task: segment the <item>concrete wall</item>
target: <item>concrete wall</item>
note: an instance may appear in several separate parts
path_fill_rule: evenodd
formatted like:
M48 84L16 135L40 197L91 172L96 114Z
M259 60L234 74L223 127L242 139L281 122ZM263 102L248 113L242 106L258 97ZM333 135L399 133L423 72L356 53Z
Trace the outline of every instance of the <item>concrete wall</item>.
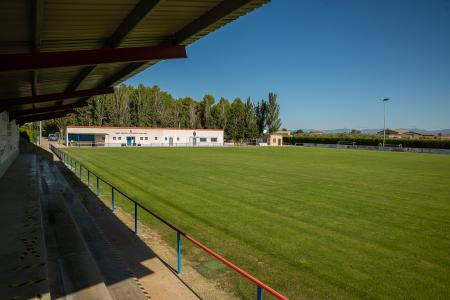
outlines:
M7 112L2 112L0 115L0 179L5 172L18 155L19 151L19 132L18 125L16 125L15 121L9 121L9 116Z

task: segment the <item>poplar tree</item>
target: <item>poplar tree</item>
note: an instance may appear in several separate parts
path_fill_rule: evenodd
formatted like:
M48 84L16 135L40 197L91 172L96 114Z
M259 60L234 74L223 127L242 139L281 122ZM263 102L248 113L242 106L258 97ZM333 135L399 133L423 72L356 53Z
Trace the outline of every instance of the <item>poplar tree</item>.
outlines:
M211 95L204 95L203 100L200 104L201 116L201 124L203 128L212 128L213 126L213 122L211 114L212 107L215 101L213 96Z
M267 108L267 104L263 98L257 105L256 107L256 111L257 121L258 131L260 135L263 134L264 131L266 127Z
M271 133L275 132L279 130L281 126L281 120L279 116L279 106L277 102L277 95L271 92L269 95L267 106L267 127L269 132Z
M242 99L237 98L232 102L228 117L228 123L225 129L227 136L235 141L241 141L245 136L245 107L241 100Z
M215 128L225 129L227 125L228 121L227 117L229 113L230 107L230 102L226 99L222 97L217 104L213 106L212 110L212 114L214 121Z
M248 139L257 137L258 135L258 131L257 118L255 108L250 98L248 98L245 104L244 123L245 128L244 129L244 137Z

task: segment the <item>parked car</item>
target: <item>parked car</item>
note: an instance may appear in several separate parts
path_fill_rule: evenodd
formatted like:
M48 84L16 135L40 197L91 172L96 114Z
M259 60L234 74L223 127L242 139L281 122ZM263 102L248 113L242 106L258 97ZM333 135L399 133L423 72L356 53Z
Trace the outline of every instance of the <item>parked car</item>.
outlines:
M49 134L48 136L48 140L51 141L58 141L58 136L55 134Z

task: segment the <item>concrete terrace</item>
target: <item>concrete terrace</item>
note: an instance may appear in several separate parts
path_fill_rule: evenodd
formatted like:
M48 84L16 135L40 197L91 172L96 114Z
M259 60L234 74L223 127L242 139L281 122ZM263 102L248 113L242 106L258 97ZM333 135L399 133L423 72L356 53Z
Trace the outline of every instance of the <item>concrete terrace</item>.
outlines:
M0 212L0 244L4 246L0 247L0 299L48 299L52 298L87 299L198 299L197 295L177 277L174 271L158 258L151 249L99 201L82 200L80 189L86 189L69 176L73 176L61 162L42 159L38 154L22 152L0 180L0 196L3 208Z

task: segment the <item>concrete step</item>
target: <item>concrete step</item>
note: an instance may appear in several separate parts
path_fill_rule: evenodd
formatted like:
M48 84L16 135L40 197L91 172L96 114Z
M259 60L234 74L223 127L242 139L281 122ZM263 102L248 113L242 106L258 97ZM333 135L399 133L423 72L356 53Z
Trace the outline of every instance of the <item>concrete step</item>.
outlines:
M0 211L0 299L50 299L49 286L45 246L44 234L39 196L37 192L37 171L36 156L32 154L21 154L9 168L0 180L0 203L2 207Z
M89 253L89 258L84 256L83 261L93 260L90 266L84 266L79 272L87 272L89 277L85 279L86 283L76 282L79 295L81 286L91 286L95 287L96 291L102 293L105 288L112 299L147 299L147 297L138 285L134 276L122 261L101 230L82 204L82 200L79 194L73 190L59 171L53 164L47 164L43 162L43 171L47 175L42 177L45 179L51 194L50 199L54 197L60 208L64 207L69 216L65 219L71 219L81 240L85 251L82 253ZM75 273L75 279L83 275ZM67 281L72 284L73 280L70 277ZM76 260L67 262L69 264L76 262ZM68 274L68 272L63 272L63 274ZM64 286L69 285L65 282Z
M102 276L74 220L65 202L65 198L61 191L60 184L54 175L48 162L41 160L39 162L39 188L43 210L43 215L48 265L50 289L51 297L56 299L60 298L75 299L99 299L110 300L112 298L105 284Z

